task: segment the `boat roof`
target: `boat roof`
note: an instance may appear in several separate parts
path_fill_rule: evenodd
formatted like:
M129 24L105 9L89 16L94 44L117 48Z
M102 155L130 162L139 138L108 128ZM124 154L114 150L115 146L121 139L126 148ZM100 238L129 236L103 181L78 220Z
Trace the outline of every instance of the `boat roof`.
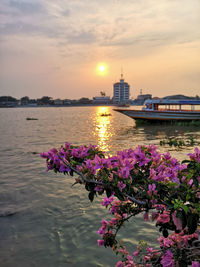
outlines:
M173 105L200 105L200 100L186 100L172 99L174 100L170 99L147 99L144 103L145 105L149 104L153 104L166 105L164 104Z

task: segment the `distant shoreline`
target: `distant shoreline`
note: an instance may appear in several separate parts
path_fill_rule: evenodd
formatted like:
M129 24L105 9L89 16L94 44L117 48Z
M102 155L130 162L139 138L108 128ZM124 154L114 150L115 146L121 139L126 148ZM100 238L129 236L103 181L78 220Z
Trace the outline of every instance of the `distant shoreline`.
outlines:
M17 106L0 106L0 108L38 108L45 107L43 108L50 107L81 107L98 106L96 107L101 106L113 106L118 107L118 105L112 104L71 104L69 105L41 105L31 106L27 105ZM132 106L144 106L142 105L129 105Z

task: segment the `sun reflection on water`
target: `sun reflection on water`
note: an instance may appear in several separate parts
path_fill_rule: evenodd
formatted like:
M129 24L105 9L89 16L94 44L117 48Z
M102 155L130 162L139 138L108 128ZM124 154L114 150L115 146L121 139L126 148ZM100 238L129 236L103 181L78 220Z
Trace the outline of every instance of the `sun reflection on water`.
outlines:
M97 144L100 149L105 152L108 152L110 149L110 139L113 135L112 127L111 126L111 122L112 118L110 113L109 111L109 107L97 107L95 118L94 117L95 123L95 129L94 134L97 138Z

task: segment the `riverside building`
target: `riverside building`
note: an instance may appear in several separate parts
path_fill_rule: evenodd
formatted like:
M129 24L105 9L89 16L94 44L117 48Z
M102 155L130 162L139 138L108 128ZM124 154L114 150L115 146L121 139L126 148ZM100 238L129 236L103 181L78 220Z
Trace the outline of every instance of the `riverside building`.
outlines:
M113 102L117 104L125 104L130 102L130 87L128 83L124 82L123 74L121 74L121 77L120 82L115 83L113 86Z
M92 103L95 104L109 104L110 102L110 97L108 96L97 96L93 97Z

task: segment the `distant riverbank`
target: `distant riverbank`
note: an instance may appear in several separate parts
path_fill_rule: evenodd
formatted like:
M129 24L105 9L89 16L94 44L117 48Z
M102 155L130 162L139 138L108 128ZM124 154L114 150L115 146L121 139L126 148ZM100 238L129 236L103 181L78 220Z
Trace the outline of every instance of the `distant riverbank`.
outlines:
M96 107L105 106L113 106L118 107L118 105L114 104L71 104L67 105L24 105L8 106L1 106L0 104L0 108L33 108L50 107L91 107L89 106L93 107L98 106ZM132 106L143 106L141 105L129 105Z

